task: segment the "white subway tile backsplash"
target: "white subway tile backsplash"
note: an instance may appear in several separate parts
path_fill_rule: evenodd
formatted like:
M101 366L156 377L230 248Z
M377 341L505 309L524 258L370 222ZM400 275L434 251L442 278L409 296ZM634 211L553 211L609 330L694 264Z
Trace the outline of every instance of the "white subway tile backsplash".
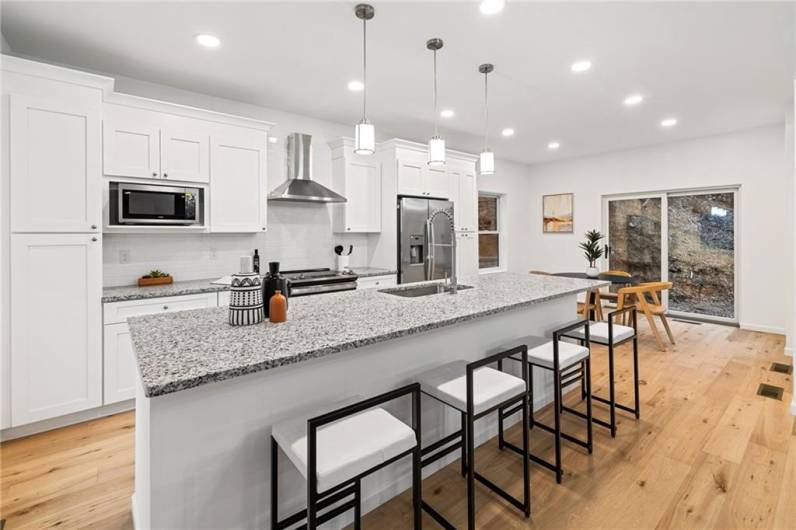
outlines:
M370 259L369 241L379 234L334 234L331 227L331 206L314 204L269 202L268 211L268 231L264 234L106 234L103 239L104 286L133 285L139 277L153 269L159 269L173 275L177 281L218 277L237 272L240 256L253 254L255 248L259 249L262 270L266 270L268 261L279 261L283 270L323 267L335 268L334 245L354 246L350 261L350 266L369 266Z

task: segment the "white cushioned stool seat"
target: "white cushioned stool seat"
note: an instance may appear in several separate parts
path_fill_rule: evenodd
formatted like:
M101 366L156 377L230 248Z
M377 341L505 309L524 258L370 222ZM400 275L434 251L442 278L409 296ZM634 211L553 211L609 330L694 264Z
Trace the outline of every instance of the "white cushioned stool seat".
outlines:
M590 322L589 329L590 341L602 344L608 344L608 322ZM616 343L631 337L634 335L634 330L632 327L615 324L613 326L613 342ZM579 328L571 332L567 333L567 336L583 339L585 338L585 332L584 328Z
M415 447L417 443L414 430L382 408L373 408L320 427L317 432L316 461L317 489L322 492L358 475L394 457ZM303 476L307 479L307 420L334 409L328 409L300 418L292 419L276 424L272 430L272 435L279 445ZM346 400L345 404L351 404L353 400Z
M422 391L462 411L467 412L466 360L459 360L442 365L419 375L418 379ZM513 397L523 394L526 389L525 382L522 378L485 366L473 371L473 391L474 413L477 414Z
M577 363L589 356L589 349L580 345L562 341L558 341L559 351L559 369L564 369ZM532 348L529 345L528 356L528 362L554 370L554 354L553 341L549 340L548 342Z

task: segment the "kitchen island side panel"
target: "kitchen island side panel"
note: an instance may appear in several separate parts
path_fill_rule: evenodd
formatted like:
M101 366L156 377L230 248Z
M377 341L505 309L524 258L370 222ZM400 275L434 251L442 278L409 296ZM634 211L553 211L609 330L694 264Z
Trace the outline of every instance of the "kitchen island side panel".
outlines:
M270 433L272 424L307 410L355 395L371 396L414 381L420 372L455 359L475 360L500 350L502 345L530 334L543 334L574 318L575 294L537 304L367 346L332 356L314 359L149 399L139 392L137 399L137 437L136 472L135 518L137 528L261 528L270 526ZM369 511L411 486L409 458L383 469L363 481L363 512ZM280 515L288 515L305 506L306 482L286 457L280 452ZM459 415L425 396L422 407L424 446L459 428ZM535 409L552 400L552 379L537 371L534 375ZM496 434L497 417L480 420L476 425L479 444ZM389 410L408 423L410 410L408 402L400 402ZM425 469L425 477L457 457L455 453ZM338 518L331 527L341 527L351 521L350 515Z

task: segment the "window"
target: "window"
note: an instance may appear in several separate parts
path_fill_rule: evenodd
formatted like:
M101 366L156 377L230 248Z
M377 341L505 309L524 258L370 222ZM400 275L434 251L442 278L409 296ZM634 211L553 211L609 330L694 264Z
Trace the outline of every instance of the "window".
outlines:
M479 269L497 269L502 267L501 258L501 236L500 231L501 227L500 217L501 197L497 195L487 194L479 194L478 203L478 237L479 259Z

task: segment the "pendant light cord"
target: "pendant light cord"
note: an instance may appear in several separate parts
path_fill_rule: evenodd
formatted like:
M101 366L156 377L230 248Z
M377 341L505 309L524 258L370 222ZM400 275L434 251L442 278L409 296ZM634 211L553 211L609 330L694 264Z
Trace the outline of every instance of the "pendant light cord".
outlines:
M485 120L484 125L484 151L488 150L488 122L489 118L488 103L488 72L484 72L484 100L485 104L484 109L484 116Z
M433 50L433 69L434 73L433 86L433 95L434 117L434 133L435 137L438 136L438 123L437 100L437 50Z
M366 109L367 95L367 53L366 32L366 28L367 20L363 17L363 82L364 86L363 93L363 122L367 121Z

